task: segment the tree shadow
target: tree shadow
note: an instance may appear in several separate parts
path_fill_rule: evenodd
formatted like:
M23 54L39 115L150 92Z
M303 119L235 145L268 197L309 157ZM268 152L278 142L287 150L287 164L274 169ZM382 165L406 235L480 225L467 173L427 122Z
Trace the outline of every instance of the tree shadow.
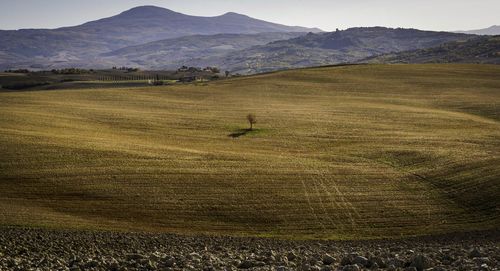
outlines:
M242 137L240 136L244 136L250 132L254 130L252 130L247 128L248 129L241 129L237 130L232 133L228 135L228 137L237 138Z

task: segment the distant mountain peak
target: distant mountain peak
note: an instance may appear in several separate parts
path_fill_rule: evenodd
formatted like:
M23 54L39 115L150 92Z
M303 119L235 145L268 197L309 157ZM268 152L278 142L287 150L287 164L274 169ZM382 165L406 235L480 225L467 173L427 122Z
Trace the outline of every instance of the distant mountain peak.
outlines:
M481 35L500 35L500 25L493 25L489 27L488 28L472 30L464 31L454 31L458 33L463 33Z
M123 12L118 15L122 17L125 16L142 17L157 16L174 15L179 14L181 14L176 12L169 9L164 8L151 5L144 5L146 6L141 6L135 7Z
M248 18L249 16L242 14L241 14L234 12L228 12L224 14L219 17L243 17Z
M115 63L105 63L97 57L104 53L127 47L168 39L197 35L280 33L315 32L320 30L310 28L284 25L257 19L233 12L211 17L188 15L176 12L165 8L149 5L132 8L117 15L85 23L80 25L53 29L34 29L19 31L0 31L0 69L8 69L18 67L26 67L26 63L37 68L46 67L84 67L111 66ZM226 44L219 44L223 49ZM35 57L40 57L35 61Z

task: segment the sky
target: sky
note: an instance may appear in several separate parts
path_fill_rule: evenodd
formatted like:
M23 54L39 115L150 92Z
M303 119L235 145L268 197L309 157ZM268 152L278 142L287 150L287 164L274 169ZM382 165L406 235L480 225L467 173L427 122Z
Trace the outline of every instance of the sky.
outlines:
M5 30L28 28L54 28L81 24L85 22L112 16L131 8L143 5L153 5L167 8L179 12L191 15L204 16L215 16L230 12L235 12L268 21L289 25L297 25L309 27L318 27L326 31L332 31L337 28L342 29L359 26L379 26L413 28L428 30L439 30L446 31L480 29L500 24L500 0L478 0L472 1L454 0L305 0L149 0L0 0L0 29Z

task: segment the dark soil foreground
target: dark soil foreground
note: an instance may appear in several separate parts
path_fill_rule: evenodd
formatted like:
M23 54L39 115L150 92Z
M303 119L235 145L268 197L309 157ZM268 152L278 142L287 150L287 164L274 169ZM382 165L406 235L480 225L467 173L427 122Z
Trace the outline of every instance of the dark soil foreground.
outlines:
M262 270L442 270L498 270L500 266L500 231L494 231L466 234L458 234L396 240L360 241L287 241L271 239L194 236L182 236L167 234L115 233L107 232L61 231L14 228L0 228L0 270L166 270L235 270L239 269Z

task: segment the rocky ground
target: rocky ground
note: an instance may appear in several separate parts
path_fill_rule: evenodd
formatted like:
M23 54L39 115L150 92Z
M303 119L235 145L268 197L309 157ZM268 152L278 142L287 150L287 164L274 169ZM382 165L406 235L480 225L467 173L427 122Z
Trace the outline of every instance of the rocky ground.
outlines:
M196 236L190 237L166 234L154 234L60 231L14 228L0 228L0 270L176 270L236 270L240 269L259 270L458 270L500 270L500 231L493 231L469 234L459 234L399 240L359 241L287 241L268 239Z

